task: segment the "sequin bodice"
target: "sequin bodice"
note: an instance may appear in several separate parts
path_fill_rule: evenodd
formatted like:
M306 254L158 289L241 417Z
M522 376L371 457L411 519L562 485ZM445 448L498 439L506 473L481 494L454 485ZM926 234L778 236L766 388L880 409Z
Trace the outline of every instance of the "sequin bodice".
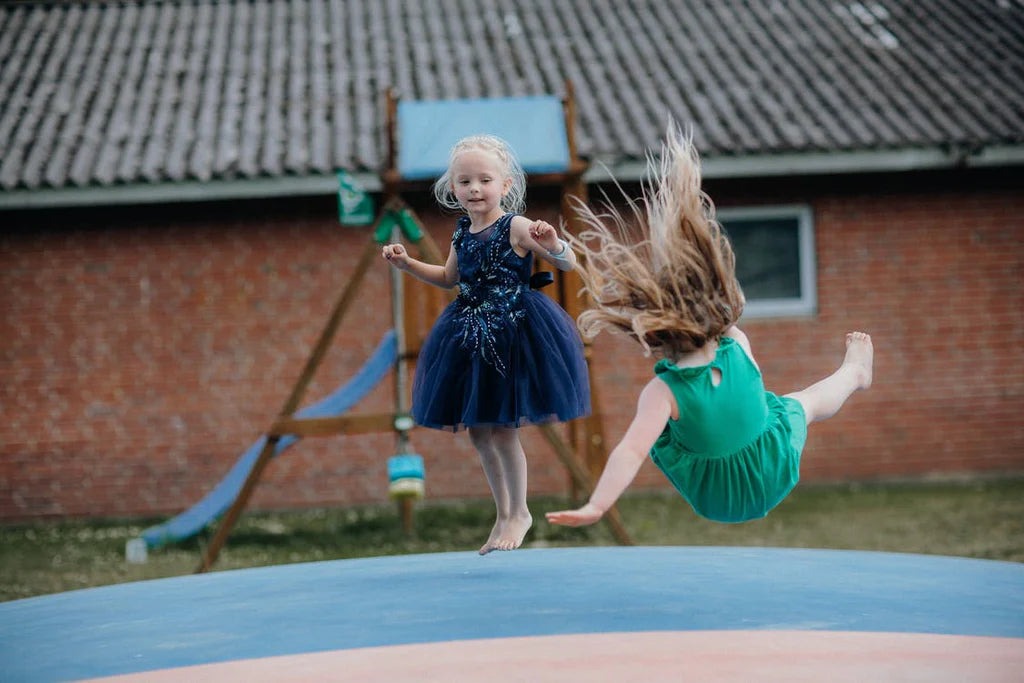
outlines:
M475 234L469 231L470 223L468 216L459 220L453 239L459 270L459 293L455 303L459 339L463 347L481 354L484 360L493 365L503 374L506 369L497 351L496 335L510 326L518 325L523 316L523 298L529 290L529 276L532 269L532 253L523 258L516 254L509 241L509 230L514 214L505 214L491 226Z

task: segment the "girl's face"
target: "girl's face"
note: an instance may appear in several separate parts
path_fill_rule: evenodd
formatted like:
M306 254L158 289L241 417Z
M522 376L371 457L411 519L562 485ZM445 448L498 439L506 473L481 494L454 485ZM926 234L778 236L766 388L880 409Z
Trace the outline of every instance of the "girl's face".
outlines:
M459 154L452 163L451 174L453 191L456 198L474 220L475 225L480 220L496 220L501 214L500 202L511 186L511 180L506 177L503 166L499 158L492 153L477 149L469 149Z

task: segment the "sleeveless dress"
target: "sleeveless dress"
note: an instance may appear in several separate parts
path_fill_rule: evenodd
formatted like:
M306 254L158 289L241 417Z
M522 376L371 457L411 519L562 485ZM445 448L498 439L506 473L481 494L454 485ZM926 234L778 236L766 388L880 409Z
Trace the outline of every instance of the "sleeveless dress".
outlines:
M412 392L413 418L422 426L453 431L478 424L509 427L575 419L590 413L590 388L582 341L572 318L548 296L529 288L534 254L518 257L509 242L509 231L514 214L506 214L480 233L471 233L469 217L459 219L452 242L457 257L459 273L458 296L438 317L419 354Z
M779 397L764 389L761 373L740 345L733 338L721 337L714 361L704 366L679 368L667 360L660 360L653 370L670 388L678 405L679 419L670 421L650 452L651 458L698 514L714 521L736 523L763 517L789 494L798 481L800 459L807 432L806 421L802 405L793 398ZM721 381L716 387L712 382L712 370L716 367L721 373Z

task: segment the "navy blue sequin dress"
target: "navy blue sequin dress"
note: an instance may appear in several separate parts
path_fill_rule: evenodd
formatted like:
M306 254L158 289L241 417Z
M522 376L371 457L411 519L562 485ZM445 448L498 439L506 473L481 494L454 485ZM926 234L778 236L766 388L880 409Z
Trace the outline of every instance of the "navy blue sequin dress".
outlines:
M590 395L587 368L581 340L571 317L549 297L528 287L534 254L518 257L509 242L509 231L514 214L506 214L480 233L471 233L469 217L460 218L452 242L457 256L460 280L458 297L442 312L428 336L419 355L412 393L413 417L422 426L453 431L476 425L516 426L568 420L590 414Z

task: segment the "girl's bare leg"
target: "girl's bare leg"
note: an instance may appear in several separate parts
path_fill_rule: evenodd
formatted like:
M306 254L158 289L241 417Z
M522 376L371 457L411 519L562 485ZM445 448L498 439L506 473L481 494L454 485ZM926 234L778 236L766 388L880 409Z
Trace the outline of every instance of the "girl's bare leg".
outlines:
M851 332L846 335L846 355L840 367L830 376L801 391L787 395L800 402L804 409L808 424L831 417L856 390L869 388L872 382L873 362L873 347L870 336L862 332Z
M482 466L496 505L496 520L488 539L479 550L479 554L484 555L498 548L497 544L510 513L510 500L503 463L495 444L494 428L487 426L475 426L469 428L469 435L472 442L479 454Z
M493 444L501 462L508 504L508 513L503 522L501 531L493 546L499 550L512 550L520 546L533 521L527 505L527 461L519 437L518 430L514 428L495 428L493 436Z

